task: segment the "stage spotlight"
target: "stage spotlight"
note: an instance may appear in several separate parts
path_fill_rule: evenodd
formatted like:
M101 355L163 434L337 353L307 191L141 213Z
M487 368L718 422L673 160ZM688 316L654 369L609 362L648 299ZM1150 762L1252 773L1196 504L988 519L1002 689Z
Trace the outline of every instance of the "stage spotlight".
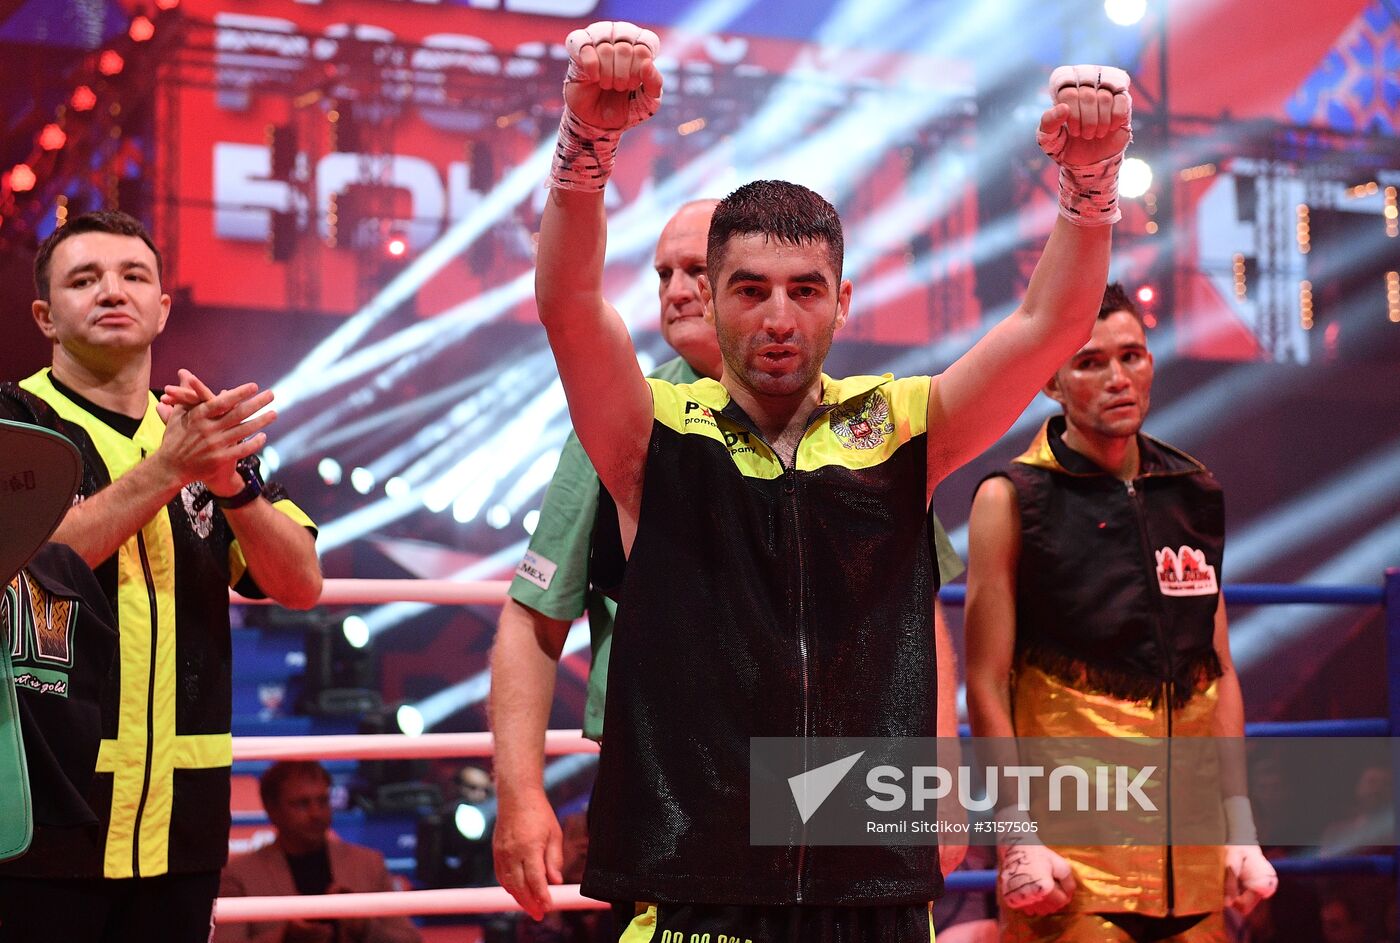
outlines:
M477 481L457 496L452 503L452 511L454 519L459 523L468 523L475 519L481 512L486 501L490 495L490 483Z
M386 496L392 499L398 500L406 498L410 495L412 489L407 480L401 477L395 476L388 479L385 483L384 488Z
M359 614L346 617L342 624L342 631L346 640L352 648L359 649L365 648L370 639L370 631L368 623Z
M10 189L14 192L26 192L32 190L37 182L37 176L29 164L19 163L12 168L9 175Z
M540 512L537 508L526 512L522 519L522 525L527 534L533 535L539 521Z
M76 88L70 97L69 104L76 112L86 112L94 108L97 102L97 97L90 87L82 85Z
M1143 304L1151 304L1156 297L1154 288L1150 285L1142 285L1137 292L1137 300Z
M426 781L431 769L430 761L419 759L361 761L355 790L356 804L367 811L382 813L426 812L438 809L443 801L440 788ZM387 706L364 713L359 724L359 734L395 734L396 717L401 717L404 711Z
M66 134L58 124L50 123L43 128L38 137L38 143L41 149L47 151L55 151L63 148L67 138Z
M503 529L508 526L511 520L511 514L509 509L504 505L500 504L496 504L489 509L486 515L486 521L488 525L495 529Z
M1147 8L1147 0L1105 0L1104 7L1106 15L1114 23L1121 26L1132 26L1137 24L1144 18Z
M375 478L371 470L361 467L354 467L350 474L350 482L353 489L359 494L368 495L375 485Z
M175 9L178 7L180 0L156 0L156 5L159 10L166 11Z
M422 714L417 707L410 704L404 704L399 706L395 714L395 720L400 730L404 735L412 737L420 736L424 733L426 725Z
M1119 187L1120 193L1124 198L1135 199L1147 193L1153 183L1153 173L1151 167L1146 161L1136 157L1130 157L1123 161L1120 173Z
M474 805L463 802L458 804L454 812L453 819L458 832L462 837L470 841L478 841L485 835L487 828L487 820L481 809Z
M354 616L341 620L327 613L318 612L310 614L299 614L305 622L305 664L299 710L312 716L331 717L357 717L382 707L382 698L378 690L377 668L373 653L367 647L369 631L367 624L362 627L365 644L357 644Z
M463 802L420 816L416 828L415 857L416 875L420 883L430 888L486 887L496 884L492 859L491 840L495 817L494 802L481 806ZM504 931L488 932L484 939L515 939L513 925Z
M138 43L150 40L154 36L155 27L151 20L144 16L137 15L131 22L128 34L133 41Z
M385 250L388 255L393 258L398 259L406 255L408 248L408 244L405 238L401 236L395 235L388 240L385 245Z
M112 77L121 73L125 64L123 57L114 50L105 50L100 56L98 63L99 72L105 76Z
M281 458L280 454L274 446L266 446L261 455L261 460L268 473L271 474L279 468L281 464Z
M326 457L317 464L317 471L324 483L328 486L338 485L342 479L342 469L339 463L332 458Z

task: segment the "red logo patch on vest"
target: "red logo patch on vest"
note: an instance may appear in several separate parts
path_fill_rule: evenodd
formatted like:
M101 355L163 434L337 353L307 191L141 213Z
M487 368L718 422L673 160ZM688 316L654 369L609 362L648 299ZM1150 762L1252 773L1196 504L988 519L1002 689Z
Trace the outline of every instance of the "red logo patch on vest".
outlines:
M1205 596L1218 594L1219 590L1215 568L1207 563L1204 552L1182 544L1176 551L1167 546L1155 552L1157 576L1161 593L1167 596Z

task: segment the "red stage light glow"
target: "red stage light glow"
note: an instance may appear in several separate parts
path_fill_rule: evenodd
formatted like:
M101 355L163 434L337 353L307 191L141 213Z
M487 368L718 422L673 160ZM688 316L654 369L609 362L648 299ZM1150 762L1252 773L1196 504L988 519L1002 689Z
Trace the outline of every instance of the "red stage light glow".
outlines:
M90 87L83 85L76 88L72 94L69 102L74 111L85 112L94 108L97 102L97 97Z
M136 16L131 22L128 34L134 42L143 42L153 38L155 31L155 27L151 20L144 16Z
M106 50L99 56L98 68L102 75L110 77L119 74L123 70L125 63L121 55L114 50Z
M24 192L32 190L38 181L33 169L27 164L21 163L14 166L10 172L10 187L13 192Z
M55 151L60 149L66 144L66 134L58 124L50 123L43 128L38 137L38 143L41 149L47 151Z

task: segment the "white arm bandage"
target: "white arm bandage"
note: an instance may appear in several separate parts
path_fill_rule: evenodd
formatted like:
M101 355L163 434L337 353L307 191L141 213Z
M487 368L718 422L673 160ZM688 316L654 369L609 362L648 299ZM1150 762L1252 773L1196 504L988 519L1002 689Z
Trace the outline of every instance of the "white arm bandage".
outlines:
M660 102L640 87L630 92L627 112L623 126L615 129L600 128L581 119L566 106L561 119L559 136L550 173L549 186L553 188L595 192L603 190L612 171L617 148L622 132L648 119L658 110ZM565 84L587 80L579 59L584 48L607 43L627 43L647 47L654 59L659 50L659 39L653 31L624 22L602 21L570 33L565 42L570 58Z
M1069 137L1067 128L1063 124L1052 133L1037 132L1037 143L1048 156L1059 164L1060 213L1076 225L1093 226L1112 224L1122 219L1118 204L1118 176L1125 151L1106 159L1085 165L1067 165L1062 159ZM1126 72L1114 67L1090 65L1057 67L1050 76L1049 89L1052 100L1057 102L1059 93L1068 87L1088 87L1108 90L1113 94L1127 97L1129 135L1131 141L1131 97L1129 91L1130 79Z

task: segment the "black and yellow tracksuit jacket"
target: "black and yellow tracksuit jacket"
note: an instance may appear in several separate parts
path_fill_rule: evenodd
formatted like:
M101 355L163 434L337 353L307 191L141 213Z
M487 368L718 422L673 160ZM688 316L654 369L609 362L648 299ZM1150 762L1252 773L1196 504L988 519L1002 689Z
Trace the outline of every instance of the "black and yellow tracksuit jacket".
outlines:
M52 831L3 872L40 877L143 877L220 869L227 859L231 759L231 647L227 589L232 585L246 595L259 596L229 525L213 502L199 503L204 485L193 482L94 571L116 617L121 644L102 702L102 735L89 802L102 821L91 828ZM17 383L0 384L0 416L43 426L63 434L76 445L85 463L79 500L95 493L129 471L159 447L165 430L152 395L135 435L126 436L55 386L47 369ZM310 520L277 488L264 492L281 512L314 530Z
M888 376L823 379L823 398L788 468L719 383L706 379L682 386L649 379L654 407L638 529L630 558L621 566L613 505L605 499L598 520L612 522L611 552L595 543L593 579L620 596L607 691L608 732L590 812L590 846L583 892L602 899L747 905L900 905L927 902L942 893L936 846L837 847L759 846L749 843L750 737L934 737L937 698L931 603L938 587L926 499L926 436L929 378L894 379Z

